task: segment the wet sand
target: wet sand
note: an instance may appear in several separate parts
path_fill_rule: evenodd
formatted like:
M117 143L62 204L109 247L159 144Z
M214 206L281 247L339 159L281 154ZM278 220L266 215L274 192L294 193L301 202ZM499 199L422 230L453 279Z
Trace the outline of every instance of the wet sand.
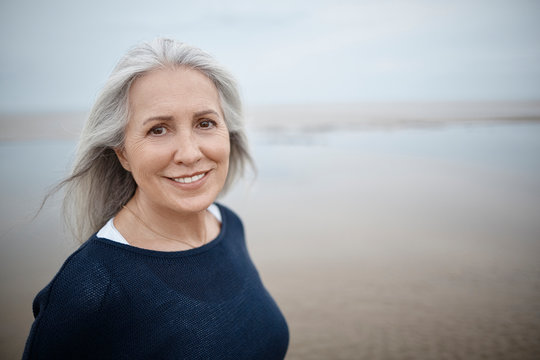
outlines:
M384 150L374 150L375 144L361 146L376 134L364 133L353 137L362 150L332 151L324 146L318 151L287 145L267 150L279 159L290 158L280 165L291 168L277 179L258 182L253 195L243 204L234 206L243 211L255 258L266 281L288 318L292 336L288 359L534 359L540 355L540 181L539 173L540 160L531 158L524 167L511 165L516 159L496 164L478 158L478 152L486 151L485 155L499 157L514 146L517 155L518 139L504 140L505 129L474 128L469 131L450 131L448 143L477 152L477 156L435 155L441 149L433 143L420 154L406 149L395 153L388 150L393 142L424 143L437 135L430 131L381 134ZM540 127L535 126L534 148L540 151ZM295 158L313 167L295 169ZM502 149L491 153L483 139Z
M527 118L502 119L439 119L435 127L387 118L386 123L360 122L351 130L302 115L303 127L294 125L298 115L286 117L291 111L282 108L256 126L251 124L250 137L259 172L256 180L245 180L220 201L237 211L244 221L251 253L265 283L287 317L292 337L287 359L537 359L540 355L540 164L540 123ZM72 155L73 140L52 140L2 141L2 225L1 229L2 323L0 327L0 359L19 359L32 319L31 300L50 279L68 254L77 247L62 230L57 199L53 199L33 222L29 218L46 188L62 175ZM271 118L281 119L276 127Z

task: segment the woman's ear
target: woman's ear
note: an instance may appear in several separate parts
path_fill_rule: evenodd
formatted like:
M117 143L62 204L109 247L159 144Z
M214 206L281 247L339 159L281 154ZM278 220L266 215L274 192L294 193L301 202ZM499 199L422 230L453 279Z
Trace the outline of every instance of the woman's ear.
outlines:
M118 147L120 148L115 148L114 151L122 166L125 170L130 171L131 171L131 169L129 165L129 163L125 155L125 151L124 147Z

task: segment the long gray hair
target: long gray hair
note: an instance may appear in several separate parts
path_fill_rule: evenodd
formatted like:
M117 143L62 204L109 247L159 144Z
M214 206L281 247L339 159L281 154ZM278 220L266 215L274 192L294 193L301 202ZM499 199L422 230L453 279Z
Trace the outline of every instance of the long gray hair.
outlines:
M229 73L223 68L207 53L197 48L170 39L158 38L150 42L143 43L131 49L118 63L100 93L84 126L78 145L77 152L72 171L69 177L60 183L59 188L65 186L66 190L63 205L64 218L68 227L77 239L82 242L99 229L125 205L133 195L137 186L131 174L122 167L113 149L123 147L125 128L128 121L128 96L130 87L134 80L144 74L157 69L183 66L199 71L208 77L216 86L221 102L221 106L230 136L230 148L229 171L222 193L227 190L238 176L242 174L246 164L253 164L248 149L242 118L242 107L235 81Z

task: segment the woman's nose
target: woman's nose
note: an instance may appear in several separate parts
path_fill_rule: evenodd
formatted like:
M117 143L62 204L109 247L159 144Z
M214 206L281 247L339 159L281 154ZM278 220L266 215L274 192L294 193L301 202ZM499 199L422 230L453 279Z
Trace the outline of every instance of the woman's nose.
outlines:
M194 134L184 134L175 137L175 148L174 161L177 163L181 163L185 165L191 165L195 163L201 159L202 155L199 144Z

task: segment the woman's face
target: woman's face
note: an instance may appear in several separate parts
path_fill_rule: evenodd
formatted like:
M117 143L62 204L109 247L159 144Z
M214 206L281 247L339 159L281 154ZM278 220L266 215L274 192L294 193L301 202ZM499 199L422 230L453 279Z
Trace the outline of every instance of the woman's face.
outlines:
M207 77L198 71L185 68L152 71L134 81L129 92L129 106L130 116L126 130L124 148L115 150L124 168L132 173L138 187L134 197L139 206L149 207L157 211L196 212L204 210L214 201L224 185L228 171L230 148L229 135L221 108L217 89Z

